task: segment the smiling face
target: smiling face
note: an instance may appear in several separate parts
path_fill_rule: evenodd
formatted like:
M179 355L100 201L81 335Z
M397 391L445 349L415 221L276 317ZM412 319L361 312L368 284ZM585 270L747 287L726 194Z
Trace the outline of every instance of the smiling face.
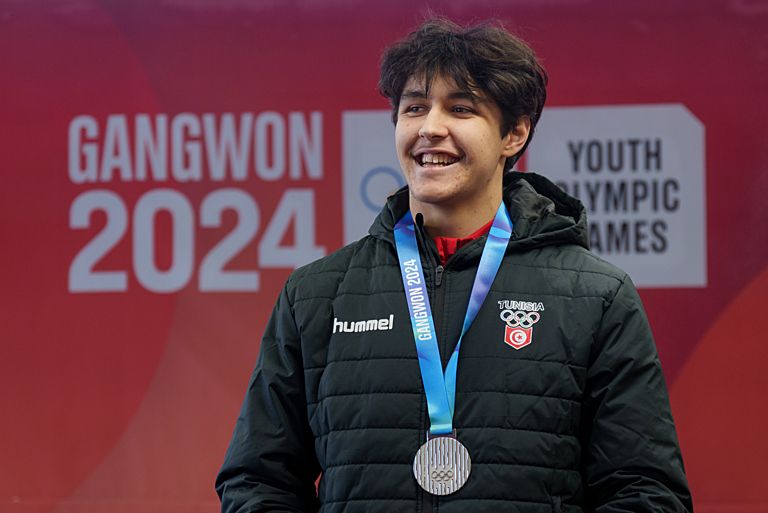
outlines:
M475 212L481 222L478 227L491 219L501 200L504 161L519 151L527 139L530 123L524 118L506 134L501 135L502 116L499 107L481 92L458 89L453 82L438 75L433 79L427 92L426 82L412 77L405 85L400 101L395 132L397 154L409 188L411 211L439 216L462 212Z

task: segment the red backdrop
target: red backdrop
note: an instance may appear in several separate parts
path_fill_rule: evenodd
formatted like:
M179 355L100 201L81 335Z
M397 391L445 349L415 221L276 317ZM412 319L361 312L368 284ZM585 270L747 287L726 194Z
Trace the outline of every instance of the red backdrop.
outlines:
M642 289L669 385L686 465L699 512L768 511L762 489L768 455L765 372L768 290L768 117L768 8L757 0L689 2L683 7L670 2L505 2L321 2L169 1L162 3L82 0L65 2L4 2L0 7L0 142L2 149L0 208L2 303L0 310L0 510L26 512L215 511L213 484L257 353L260 334L278 291L298 259L332 250L342 245L342 112L388 108L375 89L380 50L415 26L430 10L464 22L495 16L532 43L551 74L550 106L680 103L694 113L705 127L707 283L704 287ZM214 137L198 137L200 148L183 144L172 134L224 133L228 122L249 128L242 180L231 163L220 181L216 176ZM138 154L137 124L152 134L162 133L165 119L169 145ZM166 176L146 162L165 151ZM141 180L139 159L149 174ZM224 243L236 231L241 238Z

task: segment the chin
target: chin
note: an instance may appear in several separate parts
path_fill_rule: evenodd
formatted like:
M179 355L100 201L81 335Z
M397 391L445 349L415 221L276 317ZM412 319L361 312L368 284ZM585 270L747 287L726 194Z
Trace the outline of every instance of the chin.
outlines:
M455 195L451 192L439 187L417 187L415 190L411 189L411 198L417 202L424 205L445 205L449 204Z

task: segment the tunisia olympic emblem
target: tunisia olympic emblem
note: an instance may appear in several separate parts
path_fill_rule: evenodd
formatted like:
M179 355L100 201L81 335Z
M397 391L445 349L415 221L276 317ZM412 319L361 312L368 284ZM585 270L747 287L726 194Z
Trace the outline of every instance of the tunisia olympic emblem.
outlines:
M520 310L515 310L503 309L499 317L506 323L504 340L506 344L518 350L532 343L533 326L539 321L541 315L537 312L528 312Z

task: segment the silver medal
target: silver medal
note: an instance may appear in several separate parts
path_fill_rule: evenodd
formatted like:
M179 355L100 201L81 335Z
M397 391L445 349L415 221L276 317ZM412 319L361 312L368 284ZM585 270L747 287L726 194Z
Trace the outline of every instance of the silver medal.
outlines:
M471 460L467 449L452 435L428 437L427 442L421 446L414 459L413 469L415 478L420 486L426 491L434 495L448 495L458 491L466 482L471 472Z

